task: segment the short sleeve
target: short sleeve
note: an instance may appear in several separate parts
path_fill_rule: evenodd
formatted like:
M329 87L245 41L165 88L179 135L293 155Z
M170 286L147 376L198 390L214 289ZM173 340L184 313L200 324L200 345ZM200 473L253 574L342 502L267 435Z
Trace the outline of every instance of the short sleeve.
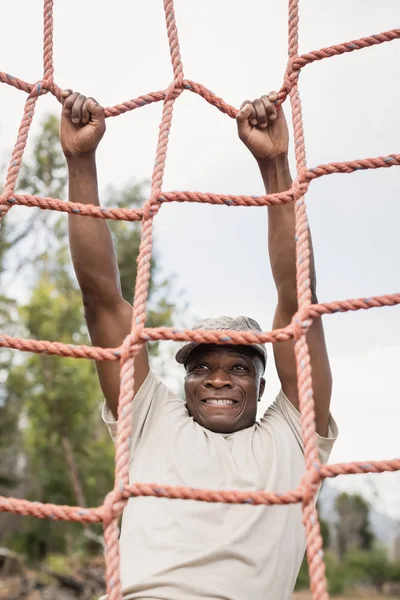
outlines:
M304 452L304 446L301 429L301 419L299 411L292 404L282 390L281 390L272 406L268 409L278 412L288 424L295 436L303 452ZM331 414L329 415L328 432L328 437L322 437L316 433L317 439L317 444L320 461L325 464L328 460L334 444L338 436L338 428Z
M132 419L134 426L133 435L138 436L143 428L150 411L154 399L160 386L163 385L152 371L150 371L147 377L136 394L132 403ZM117 431L117 422L104 400L102 411L102 420L107 426L114 442L116 441Z

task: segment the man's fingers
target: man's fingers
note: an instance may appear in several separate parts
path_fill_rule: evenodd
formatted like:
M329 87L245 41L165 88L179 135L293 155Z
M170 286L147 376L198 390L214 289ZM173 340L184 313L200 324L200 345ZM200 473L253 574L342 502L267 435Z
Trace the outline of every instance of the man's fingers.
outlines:
M69 116L71 114L72 106L79 95L80 94L75 92L67 96L64 102L63 108L63 112L67 115Z
M272 121L272 120L276 119L277 114L276 112L276 108L272 100L270 95L266 96L262 96L261 99L267 115L267 118Z
M254 108L255 106L256 116L257 122L256 123L259 127L263 129L267 128L268 124L268 117L265 105L264 104L261 99L257 99L253 101Z
M252 109L252 104L250 101L246 101L244 102L243 102L239 111L237 115L237 120L242 123L246 122L249 118L252 113L253 107Z
M253 113L254 109L253 104L249 101L245 101L241 106L241 108L238 113L236 117L238 131L240 139L244 140L248 138L251 133L252 128L249 122L249 119Z
M65 89L61 91L61 96L64 98L66 98L73 93L73 90L69 89Z
M277 101L278 97L278 93L274 91L270 92L267 95L270 101L274 103Z
M75 100L72 107L71 112L71 119L72 121L75 125L82 124L82 109L86 99L85 95L79 94L77 98Z
M86 98L82 106L81 115L81 124L86 126L89 122L90 118L90 107L89 109L90 103L90 99Z
M90 121L94 123L100 124L101 126L105 128L105 113L104 109L96 100L92 98L88 98L88 103L87 105L89 110L90 116Z

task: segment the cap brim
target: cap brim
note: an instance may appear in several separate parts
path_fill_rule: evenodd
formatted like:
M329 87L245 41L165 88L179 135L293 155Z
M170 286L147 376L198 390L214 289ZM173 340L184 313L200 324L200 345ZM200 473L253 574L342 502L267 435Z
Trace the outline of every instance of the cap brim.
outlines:
M194 349L202 344L199 342L190 342L187 343L179 349L175 356L176 361L180 364L185 365L187 361L189 356ZM257 353L263 361L264 365L264 369L266 367L267 357L266 351L263 345L250 344L248 347L256 351Z
M193 342L189 342L183 346L179 349L175 356L176 361L180 364L185 364L187 360L189 355L194 349L200 345L200 343Z

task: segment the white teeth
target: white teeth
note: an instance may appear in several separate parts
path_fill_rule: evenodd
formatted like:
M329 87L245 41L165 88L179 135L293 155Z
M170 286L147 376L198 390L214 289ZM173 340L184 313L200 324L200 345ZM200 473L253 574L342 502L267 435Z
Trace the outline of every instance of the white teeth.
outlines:
M208 399L204 402L206 402L206 404L217 405L233 405L235 401L231 400L227 399L228 400L222 399Z

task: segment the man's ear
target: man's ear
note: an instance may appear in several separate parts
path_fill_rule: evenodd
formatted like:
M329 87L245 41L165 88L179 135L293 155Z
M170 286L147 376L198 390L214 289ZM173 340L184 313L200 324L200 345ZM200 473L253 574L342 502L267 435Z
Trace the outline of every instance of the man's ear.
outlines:
M262 377L260 381L259 388L259 393L258 402L260 402L263 395L265 389L265 385L266 383L265 378Z

